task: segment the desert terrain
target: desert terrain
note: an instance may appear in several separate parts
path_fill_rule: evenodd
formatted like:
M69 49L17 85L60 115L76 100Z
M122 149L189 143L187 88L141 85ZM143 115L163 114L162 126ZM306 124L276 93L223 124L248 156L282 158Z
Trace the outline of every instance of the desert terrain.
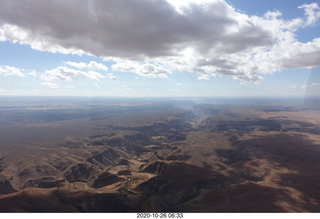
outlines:
M300 100L266 99L253 100L245 99L160 99L67 98L4 97L0 99L0 212L7 212L320 212L320 107L305 105Z

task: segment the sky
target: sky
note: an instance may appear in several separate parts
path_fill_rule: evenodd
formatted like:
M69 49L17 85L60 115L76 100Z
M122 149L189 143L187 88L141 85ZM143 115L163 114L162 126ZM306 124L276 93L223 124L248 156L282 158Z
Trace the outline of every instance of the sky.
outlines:
M320 3L315 0L240 0L108 0L53 0L49 1L37 0L0 0L0 96L95 96L118 97L231 97L246 96L263 97L278 96L303 97L308 93L316 96L320 94Z

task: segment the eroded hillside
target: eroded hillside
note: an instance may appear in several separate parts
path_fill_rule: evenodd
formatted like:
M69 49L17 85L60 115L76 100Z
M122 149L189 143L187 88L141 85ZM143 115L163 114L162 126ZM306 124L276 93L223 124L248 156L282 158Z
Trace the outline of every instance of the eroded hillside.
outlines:
M299 108L294 105L277 105L270 103L265 105L243 104L196 104L190 101L180 103L185 107L180 109L178 101L142 101L126 103L91 103L80 105L76 103L64 103L44 105L7 105L1 108L0 145L0 212L107 212L163 211L204 212L320 212L320 186L318 176L320 169L320 124L319 109Z

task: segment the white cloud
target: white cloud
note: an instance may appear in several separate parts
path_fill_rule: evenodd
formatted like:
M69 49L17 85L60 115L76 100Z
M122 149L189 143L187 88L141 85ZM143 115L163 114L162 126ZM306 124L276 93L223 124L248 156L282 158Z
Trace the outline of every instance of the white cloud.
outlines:
M131 72L132 72L143 77L152 78L168 78L168 75L173 73L168 69L164 68L164 67L149 63L142 63L130 61L119 61L118 63L114 64L111 68L116 71Z
M60 87L55 83L45 82L41 83L41 85L42 85L52 89L56 89Z
M37 77L37 72L34 70L31 71L26 74L33 77Z
M11 66L5 65L7 66L0 66L0 75L7 76L12 76L23 77L28 76L37 77L37 72L34 70L22 69L17 67Z
M312 82L311 87L320 87L320 83L313 83Z
M320 38L313 39L308 42L299 42L296 36L298 30L308 26L315 26L320 20L320 11L318 3L304 4L298 7L305 12L305 16L289 20L284 20L279 11L267 12L264 17L256 16L250 16L238 11L223 0L188 0L184 1L168 0L142 0L128 1L122 0L96 1L86 0L81 4L77 0L59 1L22 0L18 2L10 0L2 0L0 10L0 41L8 41L31 45L35 49L55 52L79 54L88 54L121 61L112 66L114 70L133 72L143 77L160 78L167 78L173 70L199 73L199 79L207 80L215 74L228 75L236 80L261 82L263 74L269 74L286 69L311 67L320 65ZM108 71L105 65L96 62L82 63L66 62L71 67ZM67 80L71 77L77 77L83 73L74 73L61 74L61 69L53 75L60 75L62 80Z
M10 93L10 91L5 89L1 89L0 87L0 94L6 94Z
M296 89L300 89L298 88L304 89L309 88L307 89L312 88L310 89L315 88L320 88L320 83L312 83L308 85L297 86L299 85L294 85L289 88Z
M302 85L301 88L302 89L306 89L308 87L306 85Z
M100 87L97 83L94 83L93 86L97 88L101 88Z
M300 88L299 87L298 85L293 85L289 88L296 89Z
M96 61L91 61L88 65L89 68L96 70L101 70L108 71L108 69L104 64L95 62Z
M110 73L107 75L107 78L115 80L117 80L117 77Z
M87 68L87 63L81 62L77 63L79 62L73 62L69 61L67 62L63 62L66 64L72 67L83 69L81 68Z
M306 21L305 26L311 26L316 24L316 23L320 18L320 8L318 4L316 3L312 3L310 4L304 4L299 7L300 8L305 10L305 15L307 16L307 20Z
M21 71L24 71L20 69L15 67L9 66L5 65L7 66L0 66L0 75L8 76L12 76L25 77L25 74Z
M93 61L89 62L91 63L78 62L80 63L74 62L72 62L68 61L70 62L66 62L64 63L70 66L82 69L82 68L86 68L95 70L99 70L108 71L107 65L106 67L104 64Z
M85 78L93 80L99 80L105 77L103 75L99 73L94 71L90 71L86 72L78 70L67 68L68 67L59 66L57 68L45 71L41 76L41 79L48 81L70 81L77 78Z
M176 85L178 86L182 86L183 84L179 82L177 82Z
M202 75L198 76L198 80L209 80L210 79L210 75L206 74L200 74Z

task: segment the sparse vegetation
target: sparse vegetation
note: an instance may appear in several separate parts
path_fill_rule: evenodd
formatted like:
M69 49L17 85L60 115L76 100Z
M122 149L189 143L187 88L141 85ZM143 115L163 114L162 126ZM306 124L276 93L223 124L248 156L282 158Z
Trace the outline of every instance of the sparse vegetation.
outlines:
M147 211L222 212L320 212L320 187L318 176L320 169L320 140L319 136L320 120L317 109L300 109L295 106L268 105L256 107L251 105L213 104L199 104L186 110L177 108L176 102L171 106L169 100L163 108L158 102L140 103L126 106L101 102L93 111L84 103L56 107L50 104L44 109L35 105L11 109L6 106L0 107L2 114L0 126L0 212L124 212Z

